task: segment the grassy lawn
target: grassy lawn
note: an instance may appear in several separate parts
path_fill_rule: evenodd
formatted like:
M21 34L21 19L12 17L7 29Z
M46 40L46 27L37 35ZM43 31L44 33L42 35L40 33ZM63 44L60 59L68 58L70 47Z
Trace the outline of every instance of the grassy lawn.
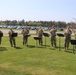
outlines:
M39 46L39 44L37 48L36 46L36 42L32 36L30 37L29 38L28 45L30 46L26 47L28 46L23 46L22 43L22 36L20 36L16 37L16 41L17 47L15 48L10 47L9 40L8 36L4 36L2 39L2 44L0 46L0 75L76 75L76 54L73 53L72 49L72 45L70 44L69 50L66 51L68 52L64 52L64 38L61 38L61 48L60 52L58 47L59 45L59 41L57 36L57 48L55 48L51 47L50 42L50 38L47 37L46 39L46 43L47 45L45 49L45 38L43 38L43 46Z

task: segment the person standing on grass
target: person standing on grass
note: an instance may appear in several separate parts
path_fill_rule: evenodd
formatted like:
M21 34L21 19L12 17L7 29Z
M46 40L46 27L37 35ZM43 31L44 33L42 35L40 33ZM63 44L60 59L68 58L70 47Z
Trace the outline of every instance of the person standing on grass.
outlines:
M29 34L29 30L26 26L24 29L23 28L21 34L23 34L23 45L26 45L28 41L28 37L26 36Z
M0 34L0 45L1 45L3 33L0 29L1 36Z
M66 51L68 49L71 38L72 31L71 30L69 26L68 26L64 33L65 38L65 42L64 45Z
M57 30L53 25L51 30L50 31L51 37L50 41L51 39L51 45L55 47L56 47L56 34Z
M12 34L15 32L11 29L13 28L11 28L8 33L9 35L9 39L11 47L14 47L12 46L16 47L15 39L16 38L12 37Z
M37 34L40 39L39 40L39 45L42 45L43 41L42 41L43 29L41 25L38 30Z
M74 35L76 41L76 31L74 29Z

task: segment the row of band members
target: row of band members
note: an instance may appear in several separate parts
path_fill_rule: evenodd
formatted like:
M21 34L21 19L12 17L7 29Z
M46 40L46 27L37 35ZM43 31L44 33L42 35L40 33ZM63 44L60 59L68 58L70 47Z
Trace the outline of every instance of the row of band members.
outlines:
M70 39L71 41L71 36L72 32L69 26L68 26L65 31L64 33L65 39L64 47L66 51L67 48L68 50ZM50 39L51 43L52 46L56 47L56 35L57 29L53 26L50 31L51 37ZM28 40L28 37L24 37L28 34L29 34L29 30L26 26L24 29L23 28L21 34L23 34L23 45L26 45ZM11 33L15 33L14 32L11 28L8 33L9 35L9 39L11 47L16 47L16 45L15 38L11 36L13 34ZM40 25L39 29L37 29L36 34L37 34L39 38L42 38L40 39L39 40L39 45L42 45L43 44L42 37L43 33L43 29ZM0 45L1 43L1 37L0 39ZM1 31L0 31L1 34L3 32Z

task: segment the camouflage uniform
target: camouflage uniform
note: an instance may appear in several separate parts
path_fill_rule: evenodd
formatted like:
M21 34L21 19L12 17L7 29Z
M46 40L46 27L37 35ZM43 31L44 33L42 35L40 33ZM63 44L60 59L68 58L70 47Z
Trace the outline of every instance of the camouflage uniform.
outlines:
M14 33L14 32L11 28L9 32L8 31L9 36L9 40L12 48L13 46L16 47L15 39L16 38L12 37L12 33Z
M0 37L0 45L2 41L2 37ZM3 33L1 30L0 33Z
M29 34L29 29L27 27L23 29L21 33L22 35L23 33L23 46L25 44L26 46L28 39L29 38L25 36Z
M42 45L43 41L42 40L43 30L41 26L40 26L38 30L38 34L37 32L39 39L40 37L39 41L39 45Z
M65 50L68 49L70 40L71 40L71 36L72 32L69 28L68 26L65 33L64 32L65 40L65 45L64 43Z
M75 35L75 41L76 39L76 33Z
M56 35L57 29L53 27L52 28L50 31L51 35L51 40L50 38L51 42L51 45L56 47Z
M75 41L76 39L76 31L74 31Z

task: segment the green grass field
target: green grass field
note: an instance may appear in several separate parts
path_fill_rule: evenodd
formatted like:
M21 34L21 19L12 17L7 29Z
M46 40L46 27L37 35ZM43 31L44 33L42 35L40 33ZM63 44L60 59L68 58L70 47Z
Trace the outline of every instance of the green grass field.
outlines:
M45 38L43 38L43 46L39 46L39 44L37 48L36 46L36 42L33 37L29 37L28 46L27 48L27 46L23 46L22 43L22 36L20 36L16 37L16 42L17 46L16 48L12 48L9 43L9 39L8 36L4 36L2 39L2 44L0 46L0 75L76 75L76 54L73 53L72 49L72 45L70 44L69 50L66 51L68 52L64 52L64 38L61 38L61 48L60 52L58 47L59 45L59 41L57 36L57 48L55 48L51 47L50 42L50 38L47 37L46 40L46 49L45 46Z

